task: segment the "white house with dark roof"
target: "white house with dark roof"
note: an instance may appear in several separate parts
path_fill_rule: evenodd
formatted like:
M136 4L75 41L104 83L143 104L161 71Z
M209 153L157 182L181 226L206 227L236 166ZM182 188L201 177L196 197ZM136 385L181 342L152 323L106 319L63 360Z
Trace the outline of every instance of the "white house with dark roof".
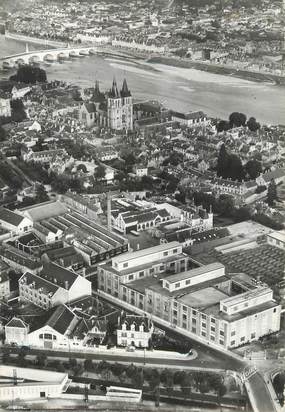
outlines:
M81 106L79 110L79 117L80 121L88 127L91 127L95 125L96 119L96 107L94 103L90 102L91 103L85 102L81 105Z
M285 181L285 169L283 168L278 168L280 169L276 169L263 174L256 178L256 181L258 185L264 186L268 186L271 181L274 180L276 184L278 184L283 181Z
M28 345L37 347L41 348L52 349L67 347L71 345L73 346L73 342L70 342L70 337L80 320L67 306L63 305L58 305L54 310L49 317L42 326L33 328L28 335L27 340ZM79 340L77 346L82 345Z
M59 305L47 312L42 316L30 320L30 324L25 323L22 319L15 317L8 322L5 327L5 342L9 344L25 345L39 348L54 349L72 348L77 349L82 349L87 346L91 347L103 341L107 331L107 319L97 319L92 316L85 318L78 314L75 309L70 306L64 305Z
M190 128L192 128L203 125L207 125L211 122L210 121L204 113L200 111L195 111L197 112L180 113L182 112L172 112L172 121L178 122L180 125L184 125Z
M150 319L145 316L123 315L119 317L117 332L117 346L132 346L145 348L149 348L149 343L153 333L154 329L153 324Z
M32 228L33 224L33 222L29 218L8 209L1 207L0 210L0 227L1 227L13 233L14 234L20 234L24 232L26 232Z
M42 271L38 274L32 274L28 272L24 273L19 280L19 292L20 300L29 301L38 306L46 310L57 305L66 303L84 296L92 295L91 282L83 277L54 263L48 263L43 266Z
M29 325L25 323L22 319L15 317L13 317L5 326L5 343L10 344L16 344L20 346L22 345L26 345L28 340L29 326Z

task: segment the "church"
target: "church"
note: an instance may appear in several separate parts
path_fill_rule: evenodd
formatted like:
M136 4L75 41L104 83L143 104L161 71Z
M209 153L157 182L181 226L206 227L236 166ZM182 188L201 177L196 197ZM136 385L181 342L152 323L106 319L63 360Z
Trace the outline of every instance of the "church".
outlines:
M108 92L104 93L100 91L99 82L96 81L94 90L89 100L84 102L80 108L79 113L79 120L88 127L106 127L115 130L133 130L133 105L132 96L127 84L126 79L124 79L120 92L118 89L116 80L114 79L111 89Z

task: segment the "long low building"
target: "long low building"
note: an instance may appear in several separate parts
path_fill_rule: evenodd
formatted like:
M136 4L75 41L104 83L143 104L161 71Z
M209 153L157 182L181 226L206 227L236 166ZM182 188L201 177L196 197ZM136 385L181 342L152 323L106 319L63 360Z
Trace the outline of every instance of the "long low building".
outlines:
M224 348L233 348L258 339L263 336L279 331L281 308L273 298L273 292L267 285L258 283L245 274L227 274L224 265L218 262L198 267L191 267L191 259L182 252L182 247L177 241L136 252L122 255L105 264L99 265L98 287L103 297L112 299L116 298L116 302L128 309L155 316L163 321L205 341Z
M0 387L0 400L3 402L13 402L16 409L17 400L24 401L35 400L41 400L49 398L59 398L62 393L66 391L69 385L70 381L68 378L68 374L40 369L23 368L12 366L0 365L0 374L1 378Z

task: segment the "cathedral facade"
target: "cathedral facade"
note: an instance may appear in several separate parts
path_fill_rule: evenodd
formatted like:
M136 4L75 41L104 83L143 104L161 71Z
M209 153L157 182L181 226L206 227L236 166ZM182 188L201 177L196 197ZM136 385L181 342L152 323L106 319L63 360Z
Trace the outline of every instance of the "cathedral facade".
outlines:
M121 89L119 92L116 81L114 78L111 89L105 93L101 92L99 86L99 82L97 81L92 95L88 102L84 102L80 109L79 119L89 127L97 126L102 127L107 127L113 130L124 130L128 131L133 129L133 105L132 96L127 84L126 80L125 78Z

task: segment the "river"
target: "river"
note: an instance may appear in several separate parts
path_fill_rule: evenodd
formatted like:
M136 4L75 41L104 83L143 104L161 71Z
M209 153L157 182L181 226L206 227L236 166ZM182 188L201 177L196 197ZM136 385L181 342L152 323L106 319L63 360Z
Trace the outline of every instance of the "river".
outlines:
M185 111L202 110L210 116L222 118L227 118L232 111L239 111L245 113L248 117L253 116L262 124L285 124L285 87L262 83L257 83L229 76L217 75L193 69L178 68L159 64L148 64L135 60L125 60L121 58L93 56L75 59L62 63L53 63L49 65L44 65L49 80L55 79L62 80L85 87L90 87L98 78L102 90L110 88L114 75L120 87L124 77L126 77L129 87L135 99L154 99L158 100L171 109ZM25 47L23 43L0 36L0 57L18 53L24 51ZM31 44L30 48L38 49L43 47ZM2 77L8 74L2 73Z

